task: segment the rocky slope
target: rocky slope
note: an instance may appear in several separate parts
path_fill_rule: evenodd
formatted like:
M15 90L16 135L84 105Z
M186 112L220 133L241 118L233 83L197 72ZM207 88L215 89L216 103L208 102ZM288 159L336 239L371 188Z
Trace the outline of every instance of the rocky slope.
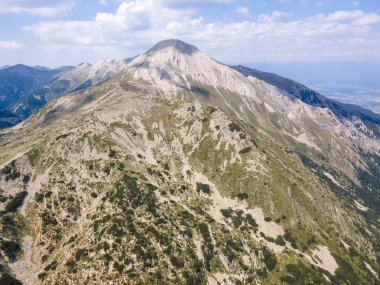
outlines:
M338 117L331 109L306 103L287 91L214 61L192 46L177 40L163 41L129 63L120 73L97 85L53 100L18 126L2 131L0 145L0 212L0 259L1 283L19 280L26 284L330 284L379 284L379 155L379 139L376 132L369 130L364 119L356 116L349 118Z

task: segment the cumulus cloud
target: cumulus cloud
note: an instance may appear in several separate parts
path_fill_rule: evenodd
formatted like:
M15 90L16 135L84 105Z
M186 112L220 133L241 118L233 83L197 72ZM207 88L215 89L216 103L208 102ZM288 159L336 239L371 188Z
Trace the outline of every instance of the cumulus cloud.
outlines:
M370 55L375 50L380 50L380 40L373 41L375 32L371 25L378 23L380 15L372 13L366 13L360 10L348 11L339 11L329 14L320 14L302 19L293 20L290 14L275 10L272 14L257 15L256 19L224 22L216 22L207 21L196 14L194 10L185 6L181 8L171 6L171 0L131 0L122 2L115 13L98 13L92 21L48 21L23 28L45 40L47 44L67 46L73 45L90 47L98 49L108 47L113 49L118 48L144 49L149 47L157 41L167 38L180 38L197 45L207 52L223 61L260 60L316 60L337 59L344 57L348 59L360 52L361 56L366 50ZM227 0L201 1L197 3L212 3L218 5L231 1ZM351 38L359 39L350 42Z
M169 8L154 0L137 0L135 1L122 2L115 13L97 13L93 21L54 21L42 22L36 25L24 27L24 31L29 31L42 38L52 42L88 45L118 44L123 43L125 39L142 38L155 34L155 38L163 37L169 35L166 27L175 22L191 23L192 19L190 18L191 12L185 9L180 10Z
M53 0L55 1L47 0L32 0L34 1L26 0L0 0L0 13L12 13L16 14L21 13L26 13L34 15L45 16L54 16L67 13L69 11L73 8L75 4L75 0Z
M23 48L23 45L15 41L0 41L0 49L9 49L13 50L15 49L19 49Z

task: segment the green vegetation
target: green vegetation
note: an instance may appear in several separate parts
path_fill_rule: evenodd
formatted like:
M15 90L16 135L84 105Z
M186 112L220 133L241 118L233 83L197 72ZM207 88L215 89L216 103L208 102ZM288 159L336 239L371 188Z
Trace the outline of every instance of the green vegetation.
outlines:
M9 274L5 272L0 272L0 285L22 285L22 283Z
M242 131L241 127L237 124L233 122L231 122L228 126L230 131L233 132L240 132Z
M277 260L275 254L273 253L265 247L262 248L262 249L264 260L264 262L268 270L271 271L275 268L277 264Z
M8 202L8 203L5 208L5 211L8 212L13 212L17 211L17 209L21 206L22 206L24 200L28 194L26 191L20 191L22 192L18 192L12 200Z
M197 189L196 187L197 192L200 192L201 191L206 194L210 195L211 193L210 186L208 184L198 183L198 182L196 183Z
M41 143L28 152L30 165L22 157L1 170L4 191L0 189L0 204L2 211L0 218L0 248L5 264L22 256L21 241L26 234L32 236L40 253L38 277L41 283L53 284L59 280L70 282L118 283L151 284L207 284L207 277L221 271L237 284L326 284L325 274L334 284L359 284L363 280L368 280L368 285L377 283L362 261L379 270L365 245L370 242L378 252L372 229L376 214L373 204L366 213L358 211L352 203L356 197L368 207L367 200L355 192L360 188L352 188L353 194L338 194L352 191L349 179L330 165L329 159L303 145L276 135L272 129L277 127L275 123L262 132L260 122L245 122L230 114L229 108L202 107L198 104L169 101L143 92L139 87L140 81L124 84L127 94L111 96L102 107L104 111L115 102L130 100L147 109L144 119L126 110L117 122L99 120L95 109L83 116L80 112L61 121L66 130L55 124L44 135L37 129ZM307 263L304 255L321 244L328 246L340 266L335 276ZM285 230L285 234L274 238L258 232L259 226L252 213L261 208L266 222ZM16 211L23 205L28 182L42 178L39 188L26 209L26 219ZM363 189L376 187L375 171L376 165L368 165L372 158L367 157L369 174L360 174L364 179ZM215 215L212 191L219 191L222 197L236 200L230 204L227 199L218 205L226 205ZM195 91L200 92L211 107L218 91L206 86ZM269 242L282 246L291 245L278 255L262 245ZM230 91L218 90L233 107L239 106ZM351 216L344 224L330 212ZM331 173L339 183L350 191L336 185L324 172ZM198 173L204 175L206 183L197 183ZM342 239L351 246L348 251L339 243ZM13 195L6 194L21 185ZM236 278L237 274L246 276L245 280ZM122 143L113 138L119 137L127 141ZM138 96L128 89L140 90ZM30 173L23 173L22 169L30 169ZM276 122L282 121L283 117L276 117ZM83 155L80 161L72 158ZM240 203L239 207L228 205Z
M277 245L283 246L287 245L286 244L282 236L279 235L274 241Z
M286 267L287 274L280 277L280 280L285 283L290 284L304 285L305 284L330 284L321 273L324 273L316 269L308 267L299 261L298 264L287 264Z
M246 154L250 152L251 152L252 148L250 147L246 147L244 148L240 150L239 149L239 154Z

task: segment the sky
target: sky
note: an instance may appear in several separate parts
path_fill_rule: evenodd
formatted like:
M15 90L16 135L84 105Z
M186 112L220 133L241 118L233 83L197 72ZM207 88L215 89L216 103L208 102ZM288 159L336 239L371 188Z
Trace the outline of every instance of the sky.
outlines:
M177 38L195 45L211 57L225 63L234 64L247 64L257 62L362 62L380 63L380 0L372 0L249 0L90 0L0 0L0 66L21 63L29 65L41 65L51 67L66 65L76 65L82 62L93 62L106 57L117 59L132 57L145 51L162 39Z

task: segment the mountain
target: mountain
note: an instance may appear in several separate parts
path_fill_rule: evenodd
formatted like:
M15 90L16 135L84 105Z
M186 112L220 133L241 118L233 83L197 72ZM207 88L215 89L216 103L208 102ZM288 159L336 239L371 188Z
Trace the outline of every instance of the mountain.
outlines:
M39 87L48 82L52 76L56 74L54 71L31 67L19 64L0 70L0 107L13 111L17 111L17 107L16 110L12 110L12 106Z
M258 71L258 70L248 68L240 65L241 66L232 66L232 68L238 71L247 77L252 76L274 86L278 87L279 89L284 90L298 99L310 105L324 108L328 108L332 110L336 116L347 118L358 117L362 119L366 122L380 124L380 115L366 109L350 104L346 104L333 100L327 98L310 89L305 86L294 81L271 73Z
M0 128L5 128L10 127L16 125L22 121L22 119L13 113L3 109L0 109Z
M113 284L379 284L379 247L380 139L377 133L367 128L369 122L379 129L380 125L354 115L340 116L328 105L313 105L314 99L307 100L256 77L245 74L213 60L193 46L178 40L162 41L145 53L135 58L106 81L52 100L16 127L1 131L0 150L0 249L1 281L28 284L74 283Z
M124 69L127 65L132 59L125 59L117 61L112 59L107 58L97 62L93 65L86 63L81 63L76 67L60 73L54 77L52 81L49 85L44 88L50 91L48 91L49 96L46 101L59 96L65 93L81 90L105 80ZM51 94L51 90L53 91Z
M23 65L19 65L8 67L0 71L0 107L16 114L16 115L25 119L32 113L40 108L50 100L63 95L63 94L83 89L107 79L124 68L131 59L126 59L118 61L106 59L92 65L88 63L82 63L76 67L68 66L61 67L54 69L50 69L46 67L40 66L31 67Z

